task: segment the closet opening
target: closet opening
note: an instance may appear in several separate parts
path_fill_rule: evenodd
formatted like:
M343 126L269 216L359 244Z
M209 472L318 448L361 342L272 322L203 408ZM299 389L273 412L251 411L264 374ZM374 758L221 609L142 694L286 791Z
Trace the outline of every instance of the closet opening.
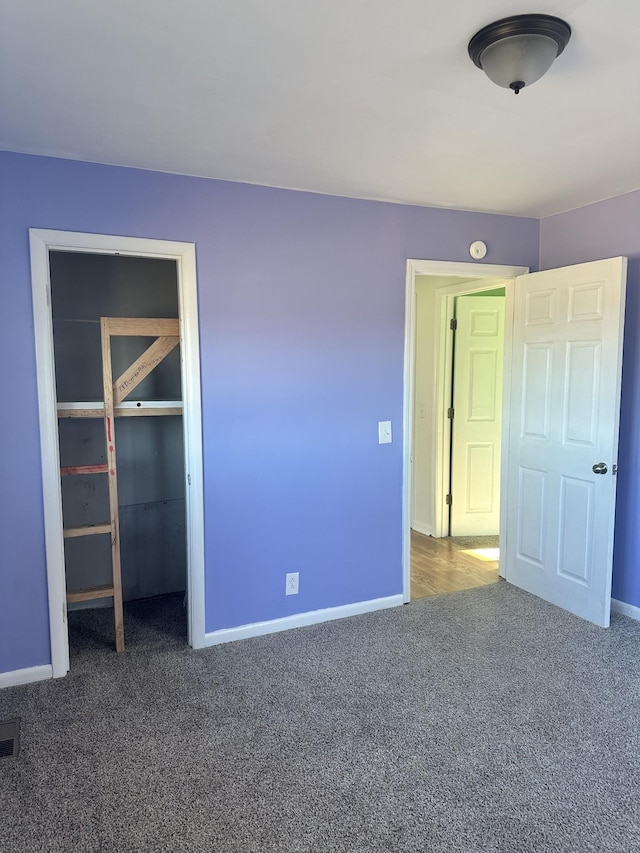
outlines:
M185 448L182 412L181 350L177 261L173 259L50 250L49 263L64 542L64 566L71 659L88 642L122 650L127 645L140 646L164 636L187 643L187 550ZM125 616L119 618L120 594Z

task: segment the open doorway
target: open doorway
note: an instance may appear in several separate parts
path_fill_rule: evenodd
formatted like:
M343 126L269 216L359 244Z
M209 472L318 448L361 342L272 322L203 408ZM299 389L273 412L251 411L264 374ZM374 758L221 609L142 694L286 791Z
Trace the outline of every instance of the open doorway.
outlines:
M410 601L410 556L415 338L416 275L451 275L489 278L504 277L506 294L502 439L503 450L500 481L500 575L513 584L600 626L608 627L610 615L623 331L627 260L619 257L532 273L520 269L415 261L407 261L405 346L403 540L403 598ZM443 392L434 378L440 376L436 364L444 359L441 341L447 297L436 297L437 283L433 285L434 323L430 379L435 388L433 399L441 404ZM436 418L445 408L435 404L430 476L441 484L447 463L443 457L444 431ZM445 509L435 502L432 537L444 537Z
M97 528L80 549L87 548L111 525L111 553L122 529L122 555L128 567L122 585L125 599L149 601L167 595L175 596L181 611L181 640L197 648L205 645L203 503L201 407L195 247L187 243L30 229L32 285L36 347L52 665L54 678L65 675L69 668L68 605L100 604L100 586L112 586L109 595L115 617L116 583L104 584L97 576L105 562L98 554L65 555L65 540L85 537L77 529L93 525ZM121 489L114 507L110 485L106 505L96 478L107 474L111 484L113 471L111 451L121 462ZM108 407L112 411L117 442L109 434ZM106 460L89 458L101 444ZM134 386L136 397L125 399ZM115 619L116 649L119 625ZM107 509L108 519L97 517ZM157 622L150 632L157 637Z
M500 478L505 286L500 282L492 283L481 280L464 283L474 290L447 298L450 316L441 334L446 348L445 375L436 378L443 386L447 415L444 438L444 456L449 458L448 472L442 480L445 489L444 536L437 539L420 531L427 526L418 514L426 502L418 500L423 484L419 467L412 487L417 506L412 506L411 557L411 600L452 591L459 591L497 582L499 577ZM414 458L419 458L424 450L418 445L425 435L419 423L425 419L427 405L423 392L429 385L429 376L422 376L422 363L416 358L415 375L417 392L414 399ZM421 296L430 283L427 277L419 277L416 283L416 352L422 352L424 345L420 339L425 323ZM434 503L442 501L442 496L434 494ZM448 290L446 281L440 291Z
M185 491L177 272L175 260L51 250L49 258L64 535L65 564L70 651L80 653L90 635L92 643L112 647L114 639L113 617L103 609L114 609L116 649L123 650L125 633L129 644L143 645L150 630L186 643L187 619L183 605L186 589ZM114 413L109 442L118 451L106 458L103 379L105 358L114 383L123 385ZM143 328L134 329L135 334L110 334L105 352L102 330L103 318L120 324L144 318L152 335L142 335ZM110 518L110 479L117 474L114 518ZM173 319L177 336L162 335L163 328Z
M485 267L469 264L409 262L407 293L408 337L411 341L408 373L410 408L404 412L411 435L409 481L405 477L405 601L497 582L499 576L500 450L503 421L503 384L504 322L510 306L508 291L514 277L526 271L521 268Z

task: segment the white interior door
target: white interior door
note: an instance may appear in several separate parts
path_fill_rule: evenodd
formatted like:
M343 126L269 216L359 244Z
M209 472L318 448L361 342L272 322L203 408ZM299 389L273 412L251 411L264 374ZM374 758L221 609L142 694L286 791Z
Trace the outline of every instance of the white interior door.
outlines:
M503 296L469 296L460 296L456 301L456 326L454 352L453 403L454 415L452 428L450 532L452 536L498 535L500 518L500 476L504 321L505 301Z
M616 258L522 276L516 279L514 315L506 525L501 546L508 581L603 627L609 624L610 609L624 305L626 280L626 258Z

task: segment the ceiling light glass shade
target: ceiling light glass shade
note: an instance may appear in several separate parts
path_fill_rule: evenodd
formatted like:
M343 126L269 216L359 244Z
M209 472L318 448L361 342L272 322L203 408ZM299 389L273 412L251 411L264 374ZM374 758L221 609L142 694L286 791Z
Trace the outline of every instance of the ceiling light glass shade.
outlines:
M486 48L481 55L482 68L490 79L499 86L510 88L516 82L521 82L520 88L530 85L540 79L550 68L557 55L557 45L553 40L545 36L529 35L521 35L500 40Z
M521 15L503 19L480 30L469 42L469 54L474 63L484 71L491 80L500 86L511 89L517 93L523 88L535 82L545 74L569 41L571 30L568 24L560 19L545 15Z

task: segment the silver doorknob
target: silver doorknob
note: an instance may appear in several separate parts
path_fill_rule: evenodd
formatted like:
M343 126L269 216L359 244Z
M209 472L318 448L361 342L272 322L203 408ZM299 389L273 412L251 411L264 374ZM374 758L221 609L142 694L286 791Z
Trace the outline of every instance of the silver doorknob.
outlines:
M593 473L598 474L606 474L608 470L607 466L605 462L600 462L593 465L592 469Z

